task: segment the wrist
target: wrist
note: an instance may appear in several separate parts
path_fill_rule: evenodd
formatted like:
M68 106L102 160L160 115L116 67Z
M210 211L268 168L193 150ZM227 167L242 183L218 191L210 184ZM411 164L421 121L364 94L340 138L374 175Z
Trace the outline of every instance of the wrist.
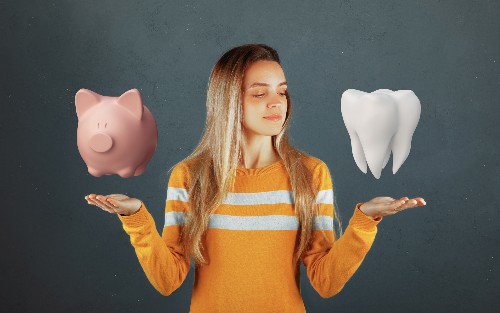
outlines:
M124 214L120 213L121 216L129 216L133 215L139 211L137 210L135 210L135 211L123 213Z
M131 211L125 212L122 214L121 212L120 215L123 216L129 216L134 214L138 212L142 206L142 201L138 200L138 203L137 208Z
M366 203L364 203L359 206L359 210L366 216L374 220L378 218L378 216L373 216L369 214L363 210L363 205Z

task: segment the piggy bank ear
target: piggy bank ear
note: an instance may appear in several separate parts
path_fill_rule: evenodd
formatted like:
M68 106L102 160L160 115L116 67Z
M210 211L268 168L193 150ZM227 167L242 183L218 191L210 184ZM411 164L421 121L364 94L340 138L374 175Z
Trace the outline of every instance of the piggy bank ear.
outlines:
M75 101L76 111L79 121L81 118L87 110L96 105L101 101L101 95L98 94L90 90L86 89L81 89L76 93L75 97Z
M138 120L142 120L143 110L143 105L142 101L141 96L138 90L134 88L134 89L129 90L124 93L118 98L117 103L126 109Z

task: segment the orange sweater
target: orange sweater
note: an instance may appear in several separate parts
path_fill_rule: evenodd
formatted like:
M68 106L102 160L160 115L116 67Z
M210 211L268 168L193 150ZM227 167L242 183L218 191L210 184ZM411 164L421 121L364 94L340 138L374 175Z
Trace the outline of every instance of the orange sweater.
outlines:
M300 292L300 265L292 263L295 246L298 242L298 221L294 214L293 196L287 172L282 160L262 168L252 169L238 168L234 189L210 218L208 230L203 238L204 256L210 264L195 268L195 277L189 313L232 312L306 312ZM357 204L348 226L337 241L333 231L333 193L331 179L327 165L318 158L308 157L306 163L314 171L312 184L321 184L317 199L321 204L320 215L316 218L312 244L302 257L311 284L321 297L327 298L339 293L361 264L375 238L381 217L375 220L358 210L361 203ZM129 216L118 216L125 231L129 236L139 261L149 281L163 295L168 296L180 286L189 272L191 260L185 256L177 240L188 208L188 195L186 190L189 174L184 162L173 168L168 184L165 212L165 222L161 238L156 228L154 220L143 203L137 212ZM327 229L329 242L325 240L319 229Z

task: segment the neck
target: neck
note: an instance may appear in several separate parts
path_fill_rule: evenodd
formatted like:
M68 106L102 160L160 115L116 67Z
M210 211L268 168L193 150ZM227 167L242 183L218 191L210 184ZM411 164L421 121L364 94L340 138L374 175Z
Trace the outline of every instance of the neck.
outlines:
M264 167L273 163L281 159L280 158L277 152L274 148L272 144L272 136L267 136L259 135L251 136L243 135L243 139L241 147L242 154L242 159L240 160L239 167L250 168L259 168Z

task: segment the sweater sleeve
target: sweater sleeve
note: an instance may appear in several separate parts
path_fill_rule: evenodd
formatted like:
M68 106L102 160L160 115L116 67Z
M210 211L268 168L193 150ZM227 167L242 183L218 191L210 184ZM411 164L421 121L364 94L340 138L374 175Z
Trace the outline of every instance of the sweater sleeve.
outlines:
M362 212L359 208L364 202L357 203L348 226L341 237L337 241L333 229L333 191L330 173L326 164L322 162L314 169L313 181L321 185L316 200L320 205L319 214L315 219L312 242L308 249L302 254L302 260L307 270L307 274L312 286L322 298L329 298L340 292L344 286L357 270L371 247L377 232L377 225L383 218L374 219Z
M179 237L184 218L184 214L187 212L188 204L186 188L186 177L184 165L180 164L173 168L168 184L165 211L165 222L161 238L155 226L155 222L143 202L137 212L128 216L118 216L126 233L130 236L130 240L140 263L148 279L155 289L165 296L169 295L179 287L185 279L190 269L190 259L185 254L180 244Z

